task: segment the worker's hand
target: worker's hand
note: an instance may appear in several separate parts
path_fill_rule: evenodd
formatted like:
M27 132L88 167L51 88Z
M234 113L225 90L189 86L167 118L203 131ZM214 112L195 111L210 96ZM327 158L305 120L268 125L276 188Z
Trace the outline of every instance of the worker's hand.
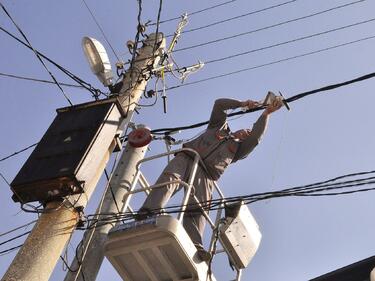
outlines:
M268 114L270 114L276 111L282 107L283 105L282 97L276 96L272 101L267 107L265 111Z
M261 105L260 104L260 103L256 101L251 100L247 100L242 102L241 101L241 106L242 108L251 109L255 108Z

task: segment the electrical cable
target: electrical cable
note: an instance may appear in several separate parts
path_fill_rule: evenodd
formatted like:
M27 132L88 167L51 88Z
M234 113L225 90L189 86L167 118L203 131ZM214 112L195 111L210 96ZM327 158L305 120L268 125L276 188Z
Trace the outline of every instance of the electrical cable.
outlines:
M270 10L276 8L298 1L299 0L292 0L281 3L257 10L248 12L248 13L243 14L228 18L223 20L217 21L198 27L190 29L185 30L181 32L182 34L187 33L188 33L204 29L214 26L224 23L232 21L237 19L256 14ZM168 34L170 35L166 35L166 38L173 37L174 34Z
M106 94L101 91L100 90L95 88L90 84L84 81L80 78L69 71L49 58L45 55L38 51L36 51L38 54L40 56L56 67L73 80L92 93L92 94L96 99L99 94L106 95ZM31 50L32 50L32 48L16 36L0 26L0 30L23 45L24 46Z
M209 41L177 49L173 52L179 52L187 50L212 44L232 39L251 34L270 29L291 23L310 18L330 12L356 4L360 3L367 0L356 0L358 1L351 2L349 3L336 6L329 9L324 10L303 16L284 21L274 24L263 27L248 31L235 34L230 36L224 37Z
M352 187L358 184L370 184L374 183L375 175L375 170L371 171L361 172L347 174L343 175L323 181L321 181L310 184L288 188L277 191L258 193L243 196L229 197L225 198L225 202L232 202L240 200L259 199L263 200L269 198L269 196L273 197L288 196L299 194L305 194L313 192L318 192L336 189ZM210 206L214 203L215 204L222 204L222 198L201 202L206 206ZM181 205L175 205L173 206L165 207L161 209L155 209L155 211L167 210L170 209L181 208ZM366 175L368 177L362 178L352 179L353 178ZM189 206L198 206L198 204L189 204ZM344 181L339 182L337 181L345 179Z
M1 76L18 79L31 81L36 82L38 82L50 84L56 84L52 81L46 80L34 78L29 77L21 76L11 74L1 73L0 71L0 76ZM78 88L84 88L83 86L59 82L60 85L62 86Z
M309 196L313 197L320 196L332 196L345 195L363 192L374 191L375 187L370 188L349 190L348 191L332 192L334 190L338 190L348 188L375 184L375 180L369 180L375 178L375 177L369 177L367 178L359 179L322 185L316 185L316 182L314 188L306 189L306 186L310 186L314 184L296 187L275 191L255 194L243 196L229 197L225 199L225 204L232 203L244 202L244 204L250 204L264 200L268 200L273 198L277 198L295 196ZM114 223L125 220L129 220L134 218L134 214L128 212L124 212L120 214L108 214L108 216L100 221L92 221L96 228L109 223ZM223 209L221 198L202 202L199 202L203 208L209 210L216 210ZM161 212L169 214L180 213L181 205L173 205L175 206L170 206L160 209L150 210L154 213L157 214ZM192 208L200 206L197 202L196 204L187 204ZM87 218L88 222L91 221L90 217L95 215L89 215ZM346 177L349 175L338 177L341 178ZM323 193L328 190L330 192ZM334 179L326 181L327 182L331 181ZM100 214L103 216L107 214Z
M137 26L137 31L135 37L134 44L132 52L132 56L129 69L130 69L129 77L130 81L128 89L125 90L121 89L122 92L125 92L133 88L133 74L135 67L134 65L138 47L139 39L139 37L141 33L141 29L142 23L141 24L142 6L142 0L137 0L138 4ZM128 103L126 112L125 116L128 116L132 103L131 102L131 94L128 94ZM142 72L142 71L138 69L137 68L138 74L138 76L135 82L136 84L141 76ZM122 80L125 80L125 76L124 79Z
M77 278L80 273L84 281L85 279L83 270L82 265L87 253L91 241L94 235L96 229L96 225L94 225L93 229L92 227L87 242L84 246L85 236L89 234L85 232L83 237L80 242L77 246L76 251L76 258L78 266L77 270L71 271L76 273L75 278ZM100 210L102 209L106 193L107 193L108 188L111 188L110 183L111 176L113 175L113 171L115 164L114 162L111 173L107 180L107 184L102 196L98 207L99 213L96 220L99 220L100 214ZM83 251L81 251L81 258L78 257L78 251L82 249L83 247ZM115 203L118 210L119 210L117 203ZM105 170L106 176L108 176L106 171ZM114 196L113 192L112 195Z
M217 62L221 62L230 59L249 54L281 46L312 38L327 34L332 33L346 29L375 21L375 17L370 19L366 20L347 25L312 34L285 41L270 45L254 49L223 57L209 60L205 62L205 66L206 65Z
M26 235L32 232L30 231L26 231L28 232L25 232L21 234L11 238L2 242L0 242L0 246L13 241Z
M37 58L40 62L51 77L52 79L60 90L63 95L70 105L74 105L73 104L62 88L59 83L51 72L46 65L42 59L39 55L37 51L33 48L30 42L23 31L22 30L17 24L6 9L4 5L0 2L0 5L5 13L9 18L15 26L22 36L26 41L29 46L33 51Z
M226 5L232 3L236 1L237 0L231 0L229 1L228 1L218 4L212 6L199 10L189 13L188 12L188 16L196 15L197 14L210 10ZM160 24L172 21L178 20L182 17L180 16L176 17L170 18L169 19L163 20L159 22ZM153 26L151 25L155 25L158 23L149 23L148 25Z
M86 7L95 23L99 29L108 45L109 45L113 53L119 62L120 61L121 61L119 57L115 51L113 47L106 36L104 31L99 23L96 18L92 11L87 4L85 0L82 0L82 1Z
M225 77L252 70L280 63L293 60L304 57L319 53L346 46L365 41L370 40L375 38L375 34L374 36L370 36L352 41L332 46L314 51L293 56L263 64L255 66L249 67L234 71L213 76L199 80L194 81L179 85L176 85L166 89L167 91L176 89L178 88L192 85L208 81ZM204 125L208 123L205 122L200 125Z
M35 143L31 145L30 145L27 147L13 153L0 159L0 162L4 161L12 157L16 156L16 155L21 153L37 145L39 143Z
M283 62L330 50L341 47L368 40L375 38L375 35L337 45L298 55L290 57L264 64L235 71L191 82L182 85L178 85L168 88L167 91L182 87L200 83L207 81L224 77L247 71ZM331 85L326 86L316 89L299 94L298 94L285 100L289 103L309 95L311 95L319 92L331 90L348 85L366 80L371 79L375 77L375 72L358 77L354 79ZM207 125L209 121L204 121L190 125L175 127L171 127L155 129L150 132L153 134L162 134L184 130L188 130ZM245 114L252 112L258 111L264 109L264 107L260 107L243 112L235 112L227 115L230 117ZM10 158L32 147L37 145L37 142L19 151L13 153L1 159L0 158L0 162ZM122 138L125 142L127 138L126 136Z
M259 65L247 68L242 69L235 71L214 76L180 85L173 86L167 89L167 91L182 87L200 83L215 79L224 77L259 68L283 62L288 61L307 56L323 52L337 48L361 42L375 38L375 35L337 45L302 54L282 59ZM306 92L286 99L287 102L292 102L305 96L314 94L318 92L324 91L331 90L344 86L362 81L373 78L375 75L375 71L374 73L370 73L357 78L340 83L327 86L317 89ZM190 125L175 127L161 128L152 130L151 133L156 134L163 134L177 131L181 130L185 130L192 129L203 126L208 124L208 121L202 122ZM0 159L0 163L1 162L8 159L39 144L35 143L25 148L20 150ZM244 112L237 112L227 115L230 117L248 113L256 111L263 109L263 107L258 108L254 109ZM121 139L126 140L126 136Z
M37 222L37 220L34 220L30 222L21 226L15 228L10 230L3 233L0 233L0 237L7 235L18 230L22 228L25 228L32 224L35 224L33 223Z
M0 251L0 256L2 256L8 254L13 251L17 249L22 247L24 245L22 244L8 249L6 250Z
M298 94L289 98L285 99L286 102L290 103L310 95L320 92L332 90L341 87L366 80L371 79L375 77L375 72L374 72L356 78L339 83L326 86ZM209 121L206 121L194 124L185 126L175 127L163 128L152 130L151 133L156 134L164 134L167 132L173 132L181 130L193 129L205 125L207 125ZM230 117L244 114L261 110L266 107L262 106L256 108L245 111L240 111L229 114L226 116ZM375 39L375 36L371 37Z
M107 181L107 183L109 187L112 198L115 204L116 208L118 212L122 212L121 211L117 202L117 200L112 187L110 183L110 178L111 178L108 174L106 169L104 170ZM111 175L112 177L113 171L113 170L112 168ZM112 166L115 166L115 162L114 165Z

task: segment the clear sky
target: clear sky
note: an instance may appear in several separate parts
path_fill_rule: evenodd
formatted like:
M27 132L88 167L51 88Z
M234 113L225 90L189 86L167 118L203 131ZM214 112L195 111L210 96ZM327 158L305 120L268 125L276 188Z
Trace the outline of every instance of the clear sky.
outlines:
M291 113L283 109L273 115L267 132L262 142L248 158L229 167L219 184L227 196L238 196L307 184L354 172L374 170L374 132L372 128L375 80L368 80L363 82L305 98L293 103ZM297 281L310 279L374 254L374 192L367 192L353 195L325 197L296 197L266 200L250 206L263 234L262 243L254 259L244 272L243 280L280 280ZM351 79L375 71L374 54L375 38L216 79L168 91L168 113L164 115L161 100L153 107L141 109L134 121L155 128L185 125L207 120L214 100L220 97L261 100L269 90L283 92L286 97L327 85ZM246 68L250 68L361 39L375 35L375 20L342 29L342 27L374 19L375 1L367 0L296 21L246 35L204 46L176 52L174 57L179 67L196 63L200 58L203 62L265 47L334 29L339 30L271 48L264 49L231 59L209 64L202 70L186 79L190 82ZM105 90L90 70L81 49L82 36L91 36L101 41L107 50L113 65L116 59L82 1L49 1L45 0L25 1L1 1L25 33L35 48L94 86ZM55 109L68 105L58 88L52 85L0 76L0 158L39 141L56 115ZM182 35L176 49L182 48L299 18L350 3L350 0L296 0L282 6ZM125 45L127 40L134 39L136 29L137 1L102 1L86 0L116 52L126 62L130 57ZM48 74L32 52L1 31L0 73L50 80ZM237 0L224 6L191 16L186 30L286 2L282 0L246 1ZM36 215L24 213L11 199L11 193L7 184L0 180L1 217L0 234L35 219ZM179 1L165 0L163 4L161 18L166 19L199 10L223 2L217 1ZM31 152L29 150L0 163L0 171L9 182L13 179ZM143 0L142 21L156 21L159 1ZM229 280L233 275L224 257L218 257L213 266L219 280ZM89 91L73 88L64 88L74 104L92 100ZM250 126L260 113L253 113L229 122L233 130ZM121 280L109 263L105 260L97 280ZM145 167L145 173L151 182L156 179L166 160ZM93 213L105 185L102 179L85 214ZM21 37L6 15L0 10L0 26ZM0 276L6 271L16 252L0 257ZM67 251L70 259L83 232L77 230ZM47 65L60 82L75 83L51 65ZM169 34L174 32L177 21L160 24L160 31ZM151 145L150 155L166 150L162 142L155 141ZM50 280L62 280L65 273L60 262ZM187 139L197 134L202 128L175 135L176 139ZM24 237L0 246L0 251L22 244ZM180 82L172 77L167 77L167 86L176 86ZM2 241L15 235L0 237ZM150 26L148 32L154 31L154 26ZM153 87L155 82L151 80L149 86ZM142 100L144 104L152 101Z

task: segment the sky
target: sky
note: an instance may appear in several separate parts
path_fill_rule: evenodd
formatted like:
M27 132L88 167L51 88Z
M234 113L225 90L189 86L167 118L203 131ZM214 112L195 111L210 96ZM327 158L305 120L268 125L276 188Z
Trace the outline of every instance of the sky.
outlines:
M154 107L142 107L134 122L145 124L153 129L187 125L208 120L215 98L226 97L242 100L261 100L269 90L280 91L287 97L328 85L345 81L374 71L374 55L375 39L361 40L375 35L374 1L302 0L291 1L275 0L253 1L237 0L220 7L191 15L186 29L192 29L287 2L283 5L226 22L183 34L177 44L174 58L179 66L188 66L201 61L205 62L244 52L248 54L208 64L203 69L187 78L187 83L247 68L252 69L168 91L168 112L164 114L161 98ZM282 189L316 182L351 173L374 170L373 162L375 135L372 128L375 80L369 80L307 97L292 103L290 112L282 109L272 115L267 132L261 143L248 158L229 167L218 183L226 196L239 196ZM307 280L373 255L375 250L373 241L374 233L375 193L371 191L343 196L274 198L249 205L262 233L262 242L253 260L244 271L242 280L283 280L294 281ZM0 159L39 141L56 115L56 109L67 106L67 102L56 85L17 79L3 76L7 74L46 80L52 79L32 52L0 30L1 51L0 56ZM36 49L95 87L106 90L91 72L81 47L82 36L94 37L103 43L114 67L117 59L82 1L6 0L1 1ZM138 9L137 1L86 1L118 56L125 61L131 58L125 42L135 37ZM37 219L36 215L23 212L11 199L12 192L6 182L0 179L1 233ZM225 1L180 1L164 0L160 19L167 19L206 8ZM32 149L0 162L0 171L10 183L32 151ZM230 280L235 277L223 255L214 260L213 271L218 280ZM142 0L142 22L156 21L159 1ZM64 87L65 91L74 104L92 101L91 93L83 89ZM250 127L260 114L254 113L229 121L232 130ZM166 159L145 166L143 171L150 182L154 181L166 163ZM97 280L122 280L109 262L104 261ZM84 213L93 213L106 183L102 178ZM20 37L19 33L6 15L0 10L0 26ZM0 256L0 275L4 275L16 252ZM183 48L258 29L259 31L206 45L179 51ZM177 20L160 24L160 31L168 36L176 30ZM163 141L152 141L148 156L166 151ZM75 83L53 66L46 63L59 82ZM70 260L83 232L76 230L68 250ZM204 128L181 132L173 137L179 140L192 138ZM65 275L61 261L54 270L51 280L62 280ZM0 251L22 244L24 237L0 246ZM172 76L166 76L167 87L181 84ZM0 237L0 242L30 229L25 228L10 235ZM137 198L132 205L136 209L143 199ZM156 26L149 26L146 32L152 33ZM155 80L149 80L149 88L154 88ZM312 14L317 14L300 20L289 21ZM151 100L143 99L141 104L151 104ZM207 227L205 239L211 234ZM337 9L331 8L354 3Z

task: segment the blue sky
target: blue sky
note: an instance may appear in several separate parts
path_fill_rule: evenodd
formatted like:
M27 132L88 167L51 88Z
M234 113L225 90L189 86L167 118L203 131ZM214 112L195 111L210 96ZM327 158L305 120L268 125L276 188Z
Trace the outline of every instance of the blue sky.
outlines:
M291 113L283 109L273 115L263 141L247 159L231 166L218 183L228 197L280 189L314 182L353 172L374 170L373 161L375 137L370 123L375 117L373 108L375 80L369 80L305 98L293 103ZM374 254L374 192L353 195L328 197L285 198L263 201L250 206L263 234L262 243L253 261L244 272L243 280L307 280ZM374 71L374 54L375 38L335 49L172 90L168 92L168 113L164 115L161 100L152 108L142 108L135 121L155 128L185 125L207 120L214 100L220 97L261 100L269 90L284 92L287 97L323 86L347 80ZM82 1L2 1L35 48L94 86L105 90L90 70L81 49L82 36L91 36L101 41L106 48L114 66L116 59ZM56 115L55 109L69 105L56 86L0 76L0 132L0 158L39 141ZM373 1L367 0L302 20L224 41L175 53L174 58L180 66L191 65L199 60L206 61L256 49L372 19L375 6ZM199 72L190 76L187 82L264 64L373 36L375 23L370 22L334 32L207 65ZM177 45L177 49L272 25L346 4L352 1L298 0L283 6L197 31L183 34ZM127 40L134 38L136 27L137 1L98 1L86 0L116 52L125 61L131 58L125 46ZM0 72L10 74L49 80L48 74L31 51L1 32ZM237 0L222 7L190 16L187 29L193 28L285 2L280 0L251 1ZM19 204L12 202L10 189L5 182L0 181L1 218L0 233L36 219L35 215L20 212ZM177 1L165 0L163 4L162 19L174 17L186 12L193 12L220 2L216 1ZM0 171L9 181L13 179L29 155L30 150L0 163ZM159 1L144 0L141 21L156 20ZM224 257L218 257L214 265L219 280L228 280L233 276ZM90 93L81 89L64 88L74 104L92 100ZM255 113L230 121L232 130L251 126L260 113ZM97 280L121 280L109 262L104 262ZM161 161L144 167L144 172L152 183L166 162ZM102 179L85 213L93 213L105 185ZM5 14L1 13L0 26L21 37ZM14 253L0 257L0 276L4 273L14 257ZM177 21L160 24L160 31L169 34L174 32ZM154 141L148 156L165 150L163 142ZM50 64L51 70L60 82L74 83ZM54 271L51 280L61 280L65 274L60 263ZM82 234L77 230L68 249L70 257ZM176 139L187 139L197 134L201 128L176 135ZM2 246L0 250L23 243L22 238ZM176 86L179 82L171 76L167 78L167 86ZM151 80L148 87L153 87L155 82Z

